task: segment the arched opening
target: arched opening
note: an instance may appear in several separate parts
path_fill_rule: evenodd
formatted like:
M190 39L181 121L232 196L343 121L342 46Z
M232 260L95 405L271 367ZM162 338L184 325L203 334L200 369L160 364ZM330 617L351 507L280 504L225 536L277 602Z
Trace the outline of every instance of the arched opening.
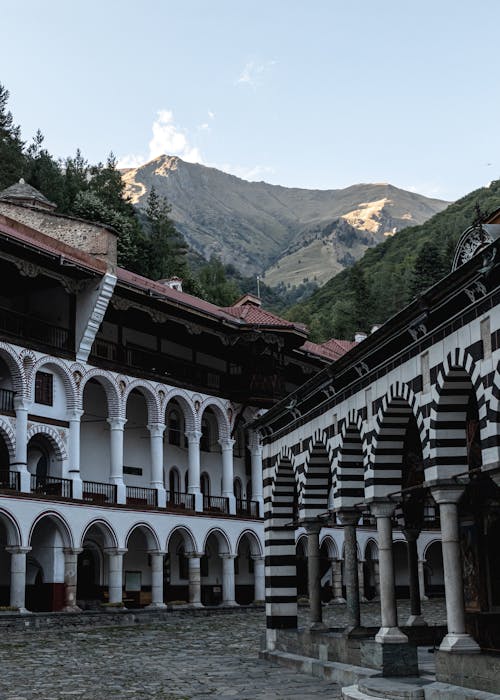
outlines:
M166 415L167 415L167 433L169 445L173 446L180 447L183 442L183 429L182 412L176 401L172 401Z
M127 551L123 559L123 568L124 602L127 608L141 608L151 604L152 600L151 552L159 550L156 539L149 528L142 526L137 526L129 534L127 541Z
M444 597L444 574L443 567L442 546L440 541L436 540L428 546L425 553L424 572L425 594L429 597Z
M207 472L203 472L200 476L200 484L201 492L204 497L208 499L210 495L210 478Z
M9 606L10 602L10 583L11 561L10 553L6 549L8 542L8 534L2 518L0 521L0 606Z
M84 482L83 488L85 500L92 500L106 502L114 501L112 494L113 487L109 483L110 469L110 427L108 423L108 398L103 383L98 378L93 378L86 382L83 392L83 413L81 419L81 475ZM97 493L97 489L91 488L94 483L109 485L109 489L101 488L102 494Z
M108 601L108 558L105 553L106 549L116 548L116 538L108 526L102 523L93 523L85 532L81 545L82 551L78 554L77 569L77 589L76 596L78 606L83 609L99 609L101 602Z
M367 545L365 550L364 573L364 595L367 600L372 600L378 596L378 588L379 584L378 577L378 547L374 541L370 540Z
M6 361L0 356L0 414L7 415L14 415L14 403L15 389L9 367Z
M206 541L203 556L200 561L201 575L201 599L203 605L210 606L219 605L223 599L222 561L221 555L229 552L227 540L219 531L210 533Z
M30 541L31 551L27 559L26 586L26 608L34 612L62 610L65 603L64 570L65 564L64 548L71 546L71 539L66 525L57 517L47 514L36 523L31 533Z
M320 571L321 593L321 599L323 603L329 603L333 597L333 582L332 559L332 543L325 539L320 546Z
M164 598L165 602L181 602L185 603L189 602L189 560L188 555L194 551L194 544L191 536L185 529L178 529L173 531L169 539L164 568Z
M307 539L305 536L301 536L297 542L296 547L296 577L297 595L300 597L308 597L308 577L307 554Z
M254 557L260 556L260 548L257 540L255 536L246 532L240 539L238 543L237 556L234 563L235 567L235 592L236 602L241 605L246 605L252 603L255 599L255 562Z
M243 492L242 487L242 483L240 478L236 477L233 482L233 491L234 495L238 502L242 500L242 494Z
M169 479L168 484L169 498L175 502L177 502L180 491L180 476L179 471L176 466L169 469Z
M32 492L44 495L64 496L68 497L71 495L66 481L62 481L63 471L63 462L59 447L55 442L53 438L46 434L42 433L37 433L30 438L27 448L27 468L31 475L31 488Z
M149 488L151 480L151 468L150 435L147 426L149 422L148 404L145 397L140 389L133 389L127 397L126 412L126 422L124 430L123 455L123 473L124 483L129 487L126 499L132 498L136 504L142 500L142 505L148 504L148 498L138 489Z

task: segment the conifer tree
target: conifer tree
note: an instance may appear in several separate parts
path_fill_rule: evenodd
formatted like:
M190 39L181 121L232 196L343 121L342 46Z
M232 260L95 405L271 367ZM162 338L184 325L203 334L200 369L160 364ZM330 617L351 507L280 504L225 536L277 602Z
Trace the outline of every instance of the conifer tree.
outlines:
M7 109L9 95L9 91L0 83L0 191L15 183L22 177L25 165L25 157L23 152L24 144L21 139L20 128L19 126L14 125L12 113Z
M443 254L439 246L433 241L427 241L422 247L417 255L411 276L409 288L409 297L408 301L421 294L427 289L436 283L446 275L449 270L445 262Z

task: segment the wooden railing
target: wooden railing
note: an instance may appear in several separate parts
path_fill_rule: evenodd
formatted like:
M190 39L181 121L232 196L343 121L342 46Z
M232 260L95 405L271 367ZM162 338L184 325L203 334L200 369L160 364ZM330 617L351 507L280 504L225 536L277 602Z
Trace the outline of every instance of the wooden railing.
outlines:
M62 498L72 498L72 481L70 480L57 477L31 475L31 492L37 495Z
M14 398L15 392L10 390L4 389L0 389L0 412L14 412Z
M116 485L112 484L90 481L82 481L82 497L85 502L100 504L112 503L116 503Z
M20 474L17 472L6 470L0 470L0 490L5 490L20 491Z
M220 496L203 496L203 507L204 511L212 512L229 513L229 507L228 498Z
M239 515L246 516L244 517L258 518L259 516L258 502L250 500L236 498L236 514Z
M153 508L157 507L157 492L155 489L132 486L126 486L126 501L127 505Z
M173 491L167 491L166 495L167 509L178 510L194 510L194 495L192 494L185 493Z
M31 340L41 344L62 350L69 351L73 350L73 343L68 329L64 328L48 323L37 318L8 309L0 307L0 335L6 336L17 339Z

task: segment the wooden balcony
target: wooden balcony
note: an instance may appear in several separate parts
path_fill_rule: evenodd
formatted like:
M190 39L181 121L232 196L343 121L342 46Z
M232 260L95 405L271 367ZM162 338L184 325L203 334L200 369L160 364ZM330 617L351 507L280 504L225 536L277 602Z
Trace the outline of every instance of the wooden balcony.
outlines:
M31 493L35 494L38 496L45 496L51 498L57 498L72 499L72 480L56 477L31 475Z
M17 472L6 470L0 470L0 491L9 491L20 492L20 474Z
M0 336L19 344L32 344L41 345L48 348L68 353L74 351L74 342L68 329L45 322L36 317L23 314L0 306Z
M10 390L4 389L0 389L0 413L6 413L10 414L14 412L14 400L15 392Z
M194 495L192 494L185 493L173 491L167 491L166 496L166 506L168 510L181 511L189 510L194 512Z
M229 514L229 503L228 498L220 496L209 496L203 495L203 508L204 512L215 513L220 513Z
M250 500L236 498L236 514L240 516L251 518L259 518L259 513L258 502Z
M126 504L142 508L157 508L157 492L155 489L132 486L126 486Z
M82 481L82 497L85 502L101 505L106 504L116 504L116 485L112 484L90 481Z

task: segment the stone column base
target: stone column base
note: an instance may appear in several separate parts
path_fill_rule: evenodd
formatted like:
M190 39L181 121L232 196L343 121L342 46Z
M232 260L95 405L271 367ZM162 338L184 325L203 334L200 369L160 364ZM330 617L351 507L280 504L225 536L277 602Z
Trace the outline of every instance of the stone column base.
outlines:
M476 641L468 634L458 634L448 633L444 638L439 648L440 651L451 653L480 653L480 648Z
M410 615L407 621L405 626L409 627L418 626L427 626L428 623L426 621L423 616L424 615Z
M152 603L148 605L147 605L145 609L166 609L167 607L168 606L164 603Z
M332 600L331 603L336 604L345 604L346 602L346 600L345 599L341 597L337 597Z
M403 644L408 643L408 639L406 635L397 627L381 627L375 637L375 641L381 644Z
M202 608L205 606L200 602L190 602L189 605L190 608Z
M62 612L78 613L83 611L82 610L78 605L67 605L62 608Z

